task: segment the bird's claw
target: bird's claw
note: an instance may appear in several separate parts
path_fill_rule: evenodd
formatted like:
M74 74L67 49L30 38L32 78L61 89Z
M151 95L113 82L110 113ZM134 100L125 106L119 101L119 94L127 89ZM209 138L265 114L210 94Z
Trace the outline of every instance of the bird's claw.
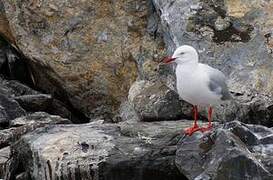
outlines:
M195 126L185 129L184 134L185 132L185 135L191 136L192 134L198 131L201 131L203 133L211 130L212 129L212 125L208 125L207 127L203 127Z
M202 130L200 131L205 132L210 131L212 129L212 125L208 125L207 127L202 127Z
M203 132L203 128L198 126L195 126L185 129L185 134L191 136L194 132L201 131Z

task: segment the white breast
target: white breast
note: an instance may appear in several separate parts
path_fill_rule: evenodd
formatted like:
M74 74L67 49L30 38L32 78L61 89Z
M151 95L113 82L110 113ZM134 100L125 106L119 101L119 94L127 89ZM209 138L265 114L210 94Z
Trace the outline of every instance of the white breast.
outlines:
M220 102L221 97L213 92L209 90L209 77L208 73L204 67L198 64L192 65L193 64L185 65L180 65L178 64L176 68L176 72L177 88L179 96L184 100L188 102L193 105L207 106L216 104Z

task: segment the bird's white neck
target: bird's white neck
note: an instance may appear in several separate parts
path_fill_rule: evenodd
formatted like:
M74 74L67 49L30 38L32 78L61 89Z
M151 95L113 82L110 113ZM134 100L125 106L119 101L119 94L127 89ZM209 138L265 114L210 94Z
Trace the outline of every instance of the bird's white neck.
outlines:
M198 55L196 56L187 57L187 59L183 59L182 61L178 61L176 68L176 76L179 77L186 72L186 74L190 74L194 72L194 71L198 69Z
M186 71L187 72L189 73L195 71L197 69L198 63L199 62L195 63L197 62L187 62L189 63L177 64L176 69L176 73L177 75L181 73Z

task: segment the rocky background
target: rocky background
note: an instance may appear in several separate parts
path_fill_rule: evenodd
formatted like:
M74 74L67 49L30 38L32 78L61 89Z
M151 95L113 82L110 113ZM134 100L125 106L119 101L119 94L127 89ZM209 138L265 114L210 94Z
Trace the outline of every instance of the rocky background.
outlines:
M55 180L59 179L78 180L216 180L247 180L251 179L264 180L273 179L273 93L273 37L273 2L264 0L108 0L0 0L0 179L15 180ZM176 91L172 66L158 65L162 57L173 52L175 48L184 44L192 45L198 50L201 61L219 69L225 73L228 78L228 84L234 100L215 107L214 122L215 127L213 132L206 134L197 133L190 137L183 136L183 129L191 124L191 106L180 99ZM206 109L202 109L200 119L206 122Z

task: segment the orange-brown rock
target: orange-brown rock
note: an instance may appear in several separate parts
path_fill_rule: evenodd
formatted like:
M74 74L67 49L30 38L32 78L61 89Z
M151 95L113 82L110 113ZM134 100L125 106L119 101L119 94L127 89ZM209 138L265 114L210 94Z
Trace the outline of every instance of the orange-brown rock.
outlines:
M41 1L31 0L23 1L5 0L3 2L12 33L16 39L16 42L21 51L31 60L30 62L37 86L53 94L64 97L76 108L90 117L104 115L108 115L112 116L117 109L121 101L127 96L130 85L135 81L138 71L136 62L145 60L150 58L155 49L164 50L159 44L163 44L155 41L146 31L148 12L148 6L146 1L140 0L135 1L129 0L112 1L104 0L100 1L94 0L79 0Z
M0 35L3 37L12 44L15 44L15 40L13 36L9 27L9 24L7 18L5 14L3 3L0 0Z

